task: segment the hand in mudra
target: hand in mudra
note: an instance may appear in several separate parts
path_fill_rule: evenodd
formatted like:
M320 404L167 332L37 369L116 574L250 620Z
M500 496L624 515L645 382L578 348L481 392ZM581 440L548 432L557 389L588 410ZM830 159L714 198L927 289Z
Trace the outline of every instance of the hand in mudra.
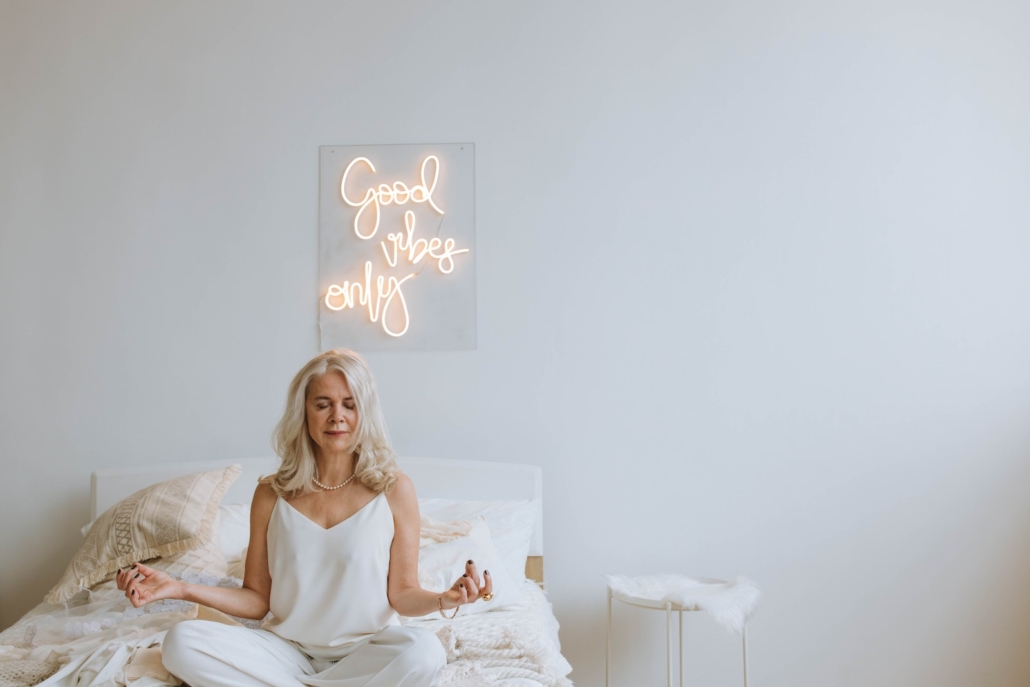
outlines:
M493 596L493 583L489 571L484 571L481 579L474 561L468 560L465 566L465 574L455 582L450 591L456 593L456 601L458 605L475 602L480 599L488 602Z
M139 607L156 600L174 598L180 598L181 583L162 571L144 565L139 562L130 567L119 571L116 577L118 590L125 590L125 595L134 607Z

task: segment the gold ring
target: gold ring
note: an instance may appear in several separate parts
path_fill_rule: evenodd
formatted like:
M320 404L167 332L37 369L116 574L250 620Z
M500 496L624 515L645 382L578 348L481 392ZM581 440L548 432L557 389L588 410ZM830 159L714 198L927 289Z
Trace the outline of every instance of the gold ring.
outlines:
M492 600L493 596L494 596L493 593L489 593L491 594L487 594L480 597L483 601L488 601Z

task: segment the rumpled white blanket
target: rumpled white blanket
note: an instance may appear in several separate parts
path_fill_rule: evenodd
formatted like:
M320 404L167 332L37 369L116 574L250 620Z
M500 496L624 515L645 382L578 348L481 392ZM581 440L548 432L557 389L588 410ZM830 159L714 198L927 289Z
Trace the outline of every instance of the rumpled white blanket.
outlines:
M182 620L196 618L198 605L183 601L159 601L134 609L112 580L80 593L63 605L56 606L42 603L0 635L0 687L24 687L38 683L29 679L30 667L35 666L36 677L46 677L40 684L49 687L114 687L132 679L134 687L151 687L182 684L164 669L151 650L159 646L167 630ZM189 582L238 587L242 582L234 578L219 578L209 575L188 574L181 576ZM5 668L15 663L21 668L16 674Z
M703 580L682 575L666 574L630 577L618 575L607 576L609 585L613 591L634 597L663 602L668 601L683 608L697 608L710 614L715 622L737 634L741 634L747 622L753 615L761 595L759 588L751 579L739 576L728 582Z
M180 601L158 601L135 610L110 581L72 599L67 607L41 604L0 635L0 687L99 687L171 687L182 684L163 669L158 649L166 631L180 621L197 617L197 605ZM448 687L478 687L482 684L515 686L571 687L566 675L572 670L560 652L556 622L544 594L533 582L525 581L524 608L485 613L449 620L420 621L414 624L434 630L445 646L449 662L437 682ZM190 575L189 581L226 586L240 586L240 579ZM255 627L260 623L247 619L243 624Z

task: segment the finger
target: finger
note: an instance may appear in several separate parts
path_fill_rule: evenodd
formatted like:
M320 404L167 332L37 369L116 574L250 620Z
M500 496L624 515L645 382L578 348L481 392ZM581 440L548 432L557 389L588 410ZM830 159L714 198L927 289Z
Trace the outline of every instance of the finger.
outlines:
M128 592L128 587L129 583L135 574L135 571L129 568L127 568L119 573L119 582L118 587L122 590Z
M478 586L473 578L466 574L461 578L468 592L468 597L471 601L475 601L478 598L479 592Z
M482 589L484 585L483 579L479 572L478 567L474 561L471 559L466 562L466 571L470 578L474 581L478 594L482 595Z
M469 603L469 599L468 592L467 588L464 582L459 582L460 603L463 604Z
M156 569L145 565L141 563L136 563L135 565L137 570L143 574L143 575L148 577L159 571Z
M481 596L488 596L493 594L493 583L492 578L488 570L485 570L483 577L484 581L484 585L481 591Z
M142 573L134 571L127 581L126 590L127 595L131 597L134 595L138 597L138 592L136 589L137 585L146 579Z
M134 607L139 607L147 603L151 600L151 593L139 584L143 581L143 578L131 581L132 586L127 593L127 596Z
M119 569L117 580L119 589L124 589L129 580L138 572L138 564L134 563L131 565L123 569Z

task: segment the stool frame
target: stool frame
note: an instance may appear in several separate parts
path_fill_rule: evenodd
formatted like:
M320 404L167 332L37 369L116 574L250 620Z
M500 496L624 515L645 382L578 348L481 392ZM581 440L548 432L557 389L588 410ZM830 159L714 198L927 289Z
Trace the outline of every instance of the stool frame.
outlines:
M611 661L612 649L611 645L612 625L612 600L615 598L629 605L650 609L665 610L666 615L667 647L667 687L673 687L672 652L672 612L677 612L679 616L679 682L679 687L683 687L683 672L684 668L683 653L683 613L701 611L697 606L681 606L668 601L661 601L630 596L613 592L609 585L607 593L606 660L605 687L610 687ZM747 628L745 623L742 633L743 685L748 687L748 657Z

